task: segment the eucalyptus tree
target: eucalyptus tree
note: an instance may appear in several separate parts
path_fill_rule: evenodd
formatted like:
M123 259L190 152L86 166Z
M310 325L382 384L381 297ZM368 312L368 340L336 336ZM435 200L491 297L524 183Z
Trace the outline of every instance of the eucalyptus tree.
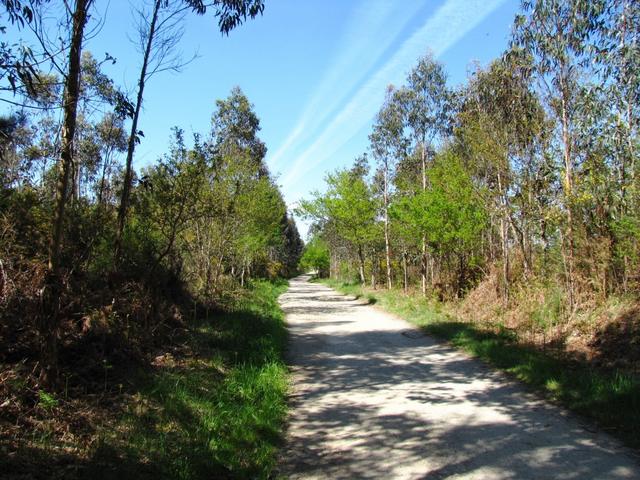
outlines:
M390 236L390 223L389 212L392 178L396 163L406 155L407 142L403 134L403 114L401 100L394 87L389 85L384 103L377 115L372 132L369 137L372 153L378 164L382 179L383 217L386 266L386 284L388 289L392 289L392 270Z
M575 230L575 171L579 157L575 136L580 78L588 61L588 47L590 39L598 30L606 4L605 0L539 0L535 2L527 1L522 2L524 13L516 16L513 42L516 47L523 49L533 57L533 65L548 111L555 123L555 145L562 160L562 177L563 198L566 220L563 238L566 284L570 309L575 306L576 245Z
M409 131L413 149L419 153L421 169L421 187L424 192L427 188L428 153L433 150L434 144L441 140L449 131L451 120L451 93L446 84L446 75L441 64L434 60L431 54L427 54L418 60L417 64L408 75L406 87L401 90L399 95L404 105L405 124ZM422 256L421 263L422 291L426 296L428 259L427 240L429 233L425 230L422 234Z
M638 257L638 218L637 213L640 206L640 189L638 185L637 163L640 119L640 4L630 0L619 0L608 3L606 19L600 26L599 33L591 44L602 86L600 95L604 102L596 108L609 112L606 128L607 149L611 152L611 173L617 184L612 211L611 227L615 261L619 264L614 266L614 274L624 290L628 290L630 273L634 268L631 264L631 257Z
M266 144L257 136L261 128L259 119L253 110L253 106L240 88L235 85L226 99L216 101L216 109L211 122L211 137L207 147L213 156L231 156L240 152L245 152L256 164L260 170L264 170L262 163L266 155Z
M28 177L30 173L32 160L28 152L34 136L29 117L23 112L14 112L7 115L0 115L0 189L7 189L14 186L28 182Z
M527 246L531 234L531 204L533 195L531 177L535 161L536 146L540 144L545 122L544 112L532 88L529 76L530 68L528 60L515 52L495 61L485 70L479 69L475 71L466 90L456 129L456 138L463 154L467 158L470 169L488 187L487 192L491 194L485 201L492 206L499 223L498 228L501 246L502 276L501 288L504 301L508 300L510 279L510 245L512 236L521 253L525 277L532 273L531 250ZM519 215L513 201L519 203Z
M5 97L0 97L0 101L20 107L33 106L29 100L33 100L33 93L38 91L41 85L48 83L44 77L41 65L43 61L41 53L32 46L20 41L13 43L2 41L0 45L0 92L9 92L14 95L20 95L22 99L9 99ZM2 0L0 4L12 27L19 30L31 28L32 24L36 18L39 10L49 0ZM9 30L4 23L0 29L0 34L6 35Z
M96 133L98 137L100 149L99 159L101 163L99 167L99 180L95 186L95 194L98 205L103 205L111 203L115 200L114 195L115 192L112 184L113 176L116 164L116 155L126 152L127 140L124 124L124 119L120 116L112 112L108 112L101 118L95 126Z
M115 249L116 262L120 252L123 232L125 227L132 185L134 151L136 146L144 135L138 124L146 84L154 75L168 70L179 71L191 60L183 60L177 50L184 31L183 24L186 15L189 11L199 15L205 15L208 9L213 9L214 15L218 20L218 28L223 35L227 35L248 18L254 18L265 10L263 0L216 0L209 2L202 0L149 0L146 6L137 10L138 24L137 28L138 38L138 46L142 59L137 86L136 101L130 112L131 122L127 151L123 186L118 213L118 222Z
M88 18L88 12L93 0L76 0L73 10L68 10L70 28L69 35L68 60L66 72L64 72L64 94L62 104L63 116L60 146L60 158L58 162L58 178L56 186L56 195L49 247L47 291L43 304L45 309L40 320L40 331L43 339L42 352L42 366L41 377L44 385L51 385L58 381L58 340L60 296L63 282L61 275L61 248L70 175L73 161L73 142L76 128L77 110L80 86L80 65L85 26Z
M98 61L90 51L85 50L82 54L81 61L81 74L78 107L78 126L74 140L77 146L72 168L73 180L71 187L72 199L78 200L83 192L87 193L90 181L95 181L99 175L104 136L104 128L101 135L98 131L98 126L101 122L100 117L110 117L112 122L118 122L122 126L127 115L132 107L126 95L102 69L103 63L112 63L116 60L108 55L103 61Z
M60 18L51 15L47 8L49 2L42 0L4 1L3 5L12 23L20 28L29 29L38 47L21 46L22 57L12 64L16 57L3 45L1 49L8 66L0 75L10 83L13 91L29 101L21 104L37 110L48 111L58 101L62 119L59 131L59 140L49 141L57 154L55 195L49 236L47 273L42 292L41 310L38 320L38 328L42 341L41 378L44 385L52 385L57 381L58 332L60 325L59 313L64 282L65 268L62 251L68 204L71 191L74 165L77 159L74 149L78 134L79 103L83 92L81 86L83 45L88 35L86 28L94 1L90 0L77 0L54 6ZM56 35L48 35L52 17L55 22Z

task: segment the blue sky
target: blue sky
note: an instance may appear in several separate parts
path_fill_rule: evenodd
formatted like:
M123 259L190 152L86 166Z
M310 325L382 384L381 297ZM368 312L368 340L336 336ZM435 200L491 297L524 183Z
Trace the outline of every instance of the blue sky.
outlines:
M381 104L387 84L400 85L418 58L429 50L444 64L452 86L463 83L474 60L485 64L505 49L519 0L266 0L264 15L241 26L224 38L217 30L215 20L210 14L204 17L190 15L186 22L186 32L180 47L186 58L197 51L200 56L179 74L163 73L152 79L145 92L144 110L139 124L146 136L138 148L135 161L136 169L152 162L166 150L171 126L180 126L187 132L207 133L215 99L226 97L233 86L239 85L253 104L262 126L261 136L268 148L267 163L279 182L290 207L313 190L322 188L324 173L351 163L355 157L366 151L372 119ZM133 21L128 1L122 0L96 0L98 16L106 19L102 31L85 46L99 59L107 52L118 59L116 66L105 65L104 69L116 82L134 89L140 57L127 39L133 35Z

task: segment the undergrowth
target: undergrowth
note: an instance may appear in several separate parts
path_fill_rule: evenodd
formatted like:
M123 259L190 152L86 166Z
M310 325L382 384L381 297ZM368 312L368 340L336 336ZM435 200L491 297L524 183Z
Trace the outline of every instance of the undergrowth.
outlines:
M286 288L286 282L255 281L235 298L228 299L223 311L204 313L174 338L172 345L157 353L151 364L134 366L120 379L105 369L105 396L111 395L111 407L105 407L105 399L92 406L93 396L86 396L74 405L85 405L86 411L73 411L73 405L63 397L41 392L37 399L36 408L42 411L41 421L53 425L55 416L69 410L69 423L82 421L82 416L102 417L79 429L83 435L68 436L52 427L50 434L32 438L25 432L13 437L12 444L1 446L4 460L0 460L0 470L23 478L164 479L268 478L274 468L286 411L287 374L282 357L286 341L286 331L277 298Z
M424 298L418 295L406 295L399 291L375 291L364 289L359 285L331 280L321 280L325 284L342 292L360 298L365 298L370 302L420 327L433 336L447 340L451 345L460 348L502 370L573 411L590 418L633 448L640 448L640 379L630 373L620 370L598 368L588 363L557 355L552 351L544 351L520 343L513 331L506 329L497 322L489 325L461 321L444 311L442 304Z

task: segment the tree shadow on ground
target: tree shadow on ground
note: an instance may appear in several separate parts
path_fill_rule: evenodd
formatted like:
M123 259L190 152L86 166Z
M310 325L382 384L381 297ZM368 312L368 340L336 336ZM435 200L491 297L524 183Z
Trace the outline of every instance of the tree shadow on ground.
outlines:
M93 426L103 432L88 449L63 448L59 441L52 442L42 438L29 442L25 436L19 437L20 441L0 439L0 479L90 479L94 480L202 478L253 478L265 475L264 465L259 463L282 445L281 424L286 409L273 400L283 396L274 390L280 387L277 377L273 390L270 386L278 368L275 364L286 341L286 333L281 319L248 309L240 309L230 312L213 314L209 320L200 319L174 341L189 346L159 358L150 365L137 365L126 372L128 380L121 408L108 410L102 418L109 421L110 432L102 425Z
M623 448L605 434L595 430L574 416L545 402L484 364L428 337L410 338L402 334L408 327L399 322L396 327L377 330L376 316L381 314L372 309L363 311L367 318L357 325L352 314L357 305L342 301L335 307L313 301L306 306L290 297L283 309L289 314L290 342L289 359L297 386L290 399L294 412L290 419L289 440L282 454L281 473L296 478L413 478L436 479L466 474L475 478L560 478L567 479L600 478L624 479L640 475L640 464L632 452ZM311 312L319 314L309 322L294 315Z
M624 312L617 318L596 333L595 337L590 345L595 350L595 356L594 361L607 367L632 369L636 374L640 374L640 307L634 307Z

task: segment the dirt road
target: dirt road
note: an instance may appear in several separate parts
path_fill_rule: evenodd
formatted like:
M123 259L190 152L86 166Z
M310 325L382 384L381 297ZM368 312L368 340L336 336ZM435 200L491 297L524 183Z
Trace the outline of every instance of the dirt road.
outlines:
M339 294L324 286L307 282L308 276L292 280L290 290L280 298L290 330L290 363L294 372L293 408L288 433L288 442L282 454L281 475L294 479L321 478L325 480L367 478L390 479L434 479L449 478L484 479L640 479L640 462L608 436L583 425L579 420L525 392L523 388L478 361L420 334L405 322Z

